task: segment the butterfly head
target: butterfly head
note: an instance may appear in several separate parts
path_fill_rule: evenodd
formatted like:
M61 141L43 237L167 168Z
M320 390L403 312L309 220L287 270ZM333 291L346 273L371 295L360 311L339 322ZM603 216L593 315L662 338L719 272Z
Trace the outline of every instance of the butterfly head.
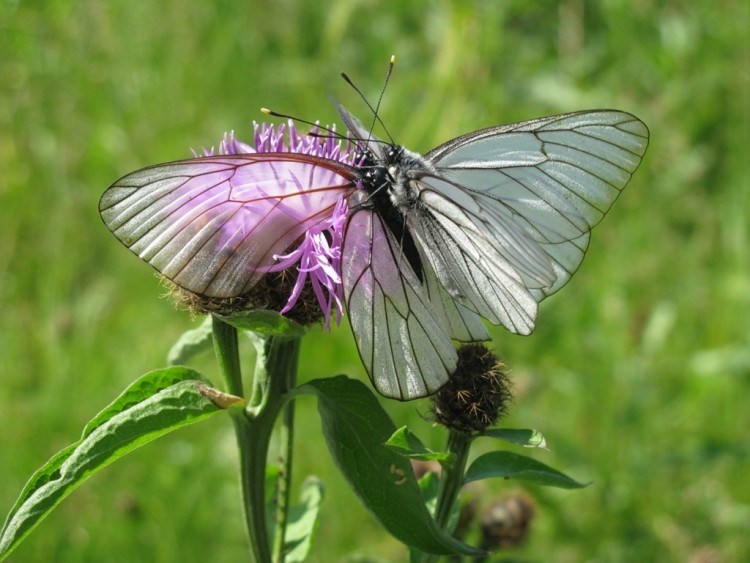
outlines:
M381 165L374 165L364 171L363 179L365 187L370 193L375 194L388 187L392 181L392 179L387 168Z

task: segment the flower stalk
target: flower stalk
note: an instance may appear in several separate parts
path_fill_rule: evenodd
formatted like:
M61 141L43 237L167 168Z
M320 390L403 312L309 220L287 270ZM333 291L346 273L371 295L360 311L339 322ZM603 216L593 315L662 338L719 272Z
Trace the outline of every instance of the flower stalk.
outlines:
M291 471L293 432L293 402L286 402L286 394L295 384L300 341L297 337L293 339L269 336L255 338L258 351L251 404L246 409L230 410L235 429L240 461L240 480L246 529L255 563L283 562L284 557L284 532L286 528ZM238 350L237 330L214 316L213 329L215 352L229 393L244 397ZM281 434L283 443L284 459L277 485L278 494L272 545L269 539L266 499L266 466L270 442L277 416L284 409Z
M453 507L458 497L459 492L462 486L469 452L473 437L469 434L451 429L449 433L446 450L455 455L454 462L443 467L442 475L436 508L435 519L439 526L444 529L447 527Z
M450 428L446 447L446 451L455 454L453 462L449 464L443 464L440 481L437 502L435 510L435 521L441 529L448 531L449 522L454 506L458 500L458 496L463 483L465 470L472 441L474 437L470 434ZM439 556L432 554L423 554L422 563L432 563L438 560Z

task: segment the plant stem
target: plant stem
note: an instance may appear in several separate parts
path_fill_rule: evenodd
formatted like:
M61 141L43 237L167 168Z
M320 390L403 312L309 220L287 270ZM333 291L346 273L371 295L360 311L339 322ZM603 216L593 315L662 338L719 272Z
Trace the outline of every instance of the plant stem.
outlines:
M436 524L446 531L450 517L459 492L463 484L464 474L472 440L470 435L450 429L446 450L455 454L455 462L450 466L443 466L435 514ZM430 563L438 560L438 556L427 554L423 559L423 563Z
M214 346L214 350L223 377L227 388L226 391L234 396L244 397L242 378L239 357L237 330L232 326L225 323L216 317L212 317L212 325Z
M275 529L274 556L272 560L267 523L265 493L267 455L276 417L284 405L286 392L294 385L299 351L299 339L288 339L276 337L256 338L259 353L256 365L254 390L262 390L262 397L253 397L253 403L245 410L234 409L230 411L235 428L240 460L240 480L243 496L243 506L246 528L251 544L251 550L255 563L269 563L273 561L283 561L284 529L288 502L280 503ZM238 349L237 330L214 316L213 323L214 349L229 393L239 396L244 396ZM291 455L282 473L279 488L288 497L289 481L291 473ZM285 424L288 445L291 450L292 431L291 416ZM292 409L291 402L286 408Z
M290 401L284 408L279 435L281 443L281 467L277 484L277 509L276 513L273 552L273 561L279 563L284 561L285 534L288 517L293 454L294 401Z
M436 509L436 521L441 528L445 529L448 523L454 503L463 484L463 479L469 451L472 440L470 435L454 430L450 430L446 451L456 454L455 462L451 467L443 468L442 476Z
M282 465L277 482L276 513L274 527L273 562L282 563L285 556L285 534L288 517L290 484L292 475L294 415L294 401L285 401L287 393L295 386L300 345L300 338L284 339L269 337L266 342L267 346L267 372L270 377L268 399L265 411L271 412L273 418L268 422L272 425L283 405L284 410L280 430Z
M244 411L230 409L239 452L241 489L243 494L243 512L252 554L256 563L265 563L270 561L270 554L265 526L265 515L257 511L257 493L253 487L253 483L259 481L253 461L256 454L260 453L253 448L253 426ZM240 364L237 331L234 327L225 323L214 316L212 320L214 350L228 392L244 398L244 392ZM264 484L266 474L262 474L260 482ZM264 507L264 501L260 505Z

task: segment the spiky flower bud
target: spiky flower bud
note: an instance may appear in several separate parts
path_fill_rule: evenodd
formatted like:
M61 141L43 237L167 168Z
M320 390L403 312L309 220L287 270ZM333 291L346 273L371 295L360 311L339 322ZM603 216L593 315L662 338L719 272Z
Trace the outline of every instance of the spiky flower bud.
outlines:
M480 434L487 428L494 425L507 410L512 397L510 380L504 371L505 366L484 344L464 344L458 350L458 366L450 381L433 396L433 411L437 422L451 429L470 434Z
M485 510L480 522L482 533L482 548L490 550L495 550L501 548L507 548L519 545L525 540L534 514L534 503L528 496L519 492L509 494L509 495L489 505Z

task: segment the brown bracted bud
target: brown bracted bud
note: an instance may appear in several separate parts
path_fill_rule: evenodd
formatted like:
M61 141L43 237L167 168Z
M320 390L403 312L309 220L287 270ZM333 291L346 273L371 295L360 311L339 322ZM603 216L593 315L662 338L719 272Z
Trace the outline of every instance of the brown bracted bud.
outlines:
M449 381L433 397L433 411L437 422L451 429L471 434L481 434L484 430L493 425L505 414L512 399L510 380L504 371L505 366L484 344L465 344L457 350L459 358L457 369Z

